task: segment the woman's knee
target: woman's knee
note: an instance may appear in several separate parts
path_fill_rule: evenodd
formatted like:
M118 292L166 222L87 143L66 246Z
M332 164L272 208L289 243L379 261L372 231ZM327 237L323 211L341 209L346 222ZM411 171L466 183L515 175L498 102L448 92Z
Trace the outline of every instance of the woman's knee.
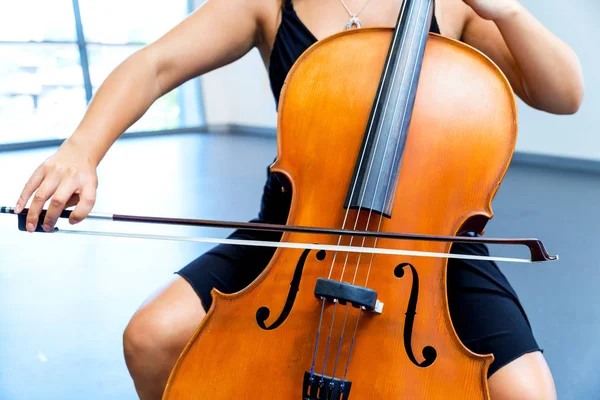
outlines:
M490 377L489 384L491 400L555 400L557 396L553 378L549 368L541 352L537 351L523 355L500 369Z
M167 332L160 314L148 312L140 309L134 315L128 324L123 334L123 345L125 357L128 363L137 360L151 356L152 354L157 355L166 352L173 343Z
M151 296L135 313L128 324L123 334L123 344L125 357L128 364L145 363L154 358L159 363L163 358L171 359L176 358L193 334L196 328L203 318L205 313L198 297L189 284L183 279L177 276L174 280Z

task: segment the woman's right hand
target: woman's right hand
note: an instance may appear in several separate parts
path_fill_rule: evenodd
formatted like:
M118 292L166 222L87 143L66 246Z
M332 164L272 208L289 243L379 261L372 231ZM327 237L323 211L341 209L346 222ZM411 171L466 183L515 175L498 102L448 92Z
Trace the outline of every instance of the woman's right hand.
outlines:
M33 197L27 216L27 231L31 232L35 231L39 217L46 202L51 200L43 223L43 229L48 232L53 229L62 211L68 207L76 205L75 210L70 214L69 223L76 224L86 218L95 204L97 184L96 164L90 160L85 151L70 140L68 138L53 156L41 164L34 172L22 191L15 208L15 213L20 213L25 207L30 198Z

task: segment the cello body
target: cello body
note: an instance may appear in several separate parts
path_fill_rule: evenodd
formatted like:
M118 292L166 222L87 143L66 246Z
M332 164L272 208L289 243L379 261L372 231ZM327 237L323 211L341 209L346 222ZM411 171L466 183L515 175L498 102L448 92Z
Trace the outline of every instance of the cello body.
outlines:
M185 348L171 374L163 399L328 399L324 386L337 385L338 394L328 397L336 399L461 399L488 399L487 370L494 356L473 354L458 340L449 315L446 292L446 259L377 254L352 254L279 248L263 273L247 288L229 296L213 290L213 305ZM343 32L317 42L300 57L287 77L281 96L278 118L278 157L271 169L287 177L292 185L293 198L287 224L391 232L456 235L466 231L483 232L485 224L492 216L491 202L508 168L517 138L517 113L513 91L501 71L483 54L464 44L432 33L428 36L408 134L389 215L344 206L370 118L393 33L392 28L369 28ZM374 289L383 305L381 312L371 312L337 302L326 302L314 295L318 278L327 278ZM300 233L285 233L281 241L386 247L435 252L450 252L450 243L326 237ZM319 391L307 383L307 376L322 382Z

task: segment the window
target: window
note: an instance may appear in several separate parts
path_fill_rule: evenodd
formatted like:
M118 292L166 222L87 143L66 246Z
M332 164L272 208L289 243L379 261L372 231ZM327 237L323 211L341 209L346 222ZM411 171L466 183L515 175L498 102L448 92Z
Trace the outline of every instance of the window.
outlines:
M76 41L76 34L72 0L30 0L26 1L0 0L0 41L15 41L24 42L33 41L37 42L44 41Z
M0 143L31 141L42 139L64 137L73 131L85 111L86 100L81 67L79 61L79 51L75 44L30 43L14 44L0 43Z
M79 0L81 11L82 22L86 41L109 44L147 43L157 39L173 27L185 17L188 11L188 0L153 1L145 0Z
M84 114L88 103L98 88L115 67L138 49L163 35L183 19L189 11L188 0L173 0L161 2L150 2L146 0L30 0L24 3L12 0L0 0L0 122L0 144L67 138L77 126ZM129 131L148 131L203 125L199 82L193 80L172 91L156 101L148 111ZM77 21L81 21L84 38L77 38Z

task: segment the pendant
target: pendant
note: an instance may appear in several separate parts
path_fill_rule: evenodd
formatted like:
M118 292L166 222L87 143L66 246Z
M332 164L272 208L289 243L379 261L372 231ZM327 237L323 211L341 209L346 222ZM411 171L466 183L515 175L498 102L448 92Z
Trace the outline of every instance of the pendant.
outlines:
M361 23L358 17L356 16L352 16L349 20L345 26L345 30L348 30L354 28L352 27L360 28L362 27Z

